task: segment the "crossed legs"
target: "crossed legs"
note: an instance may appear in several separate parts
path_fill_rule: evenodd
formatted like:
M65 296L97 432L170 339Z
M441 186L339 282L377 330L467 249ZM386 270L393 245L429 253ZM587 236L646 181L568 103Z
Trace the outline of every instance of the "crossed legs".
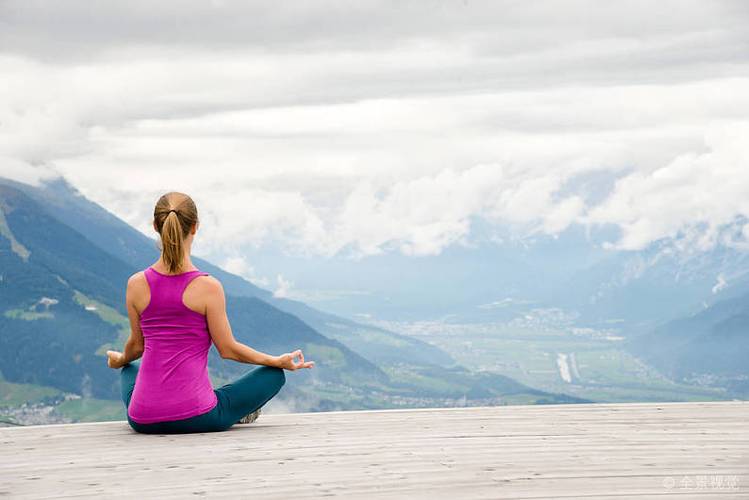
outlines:
M209 432L226 430L236 423L244 416L260 408L276 395L285 383L285 374L283 369L269 366L257 366L234 381L214 390L218 400L216 407L204 414L181 420L148 424L139 424L128 418L130 425L138 432L157 433ZM138 359L121 368L121 391L123 403L127 409L130 403L140 363Z

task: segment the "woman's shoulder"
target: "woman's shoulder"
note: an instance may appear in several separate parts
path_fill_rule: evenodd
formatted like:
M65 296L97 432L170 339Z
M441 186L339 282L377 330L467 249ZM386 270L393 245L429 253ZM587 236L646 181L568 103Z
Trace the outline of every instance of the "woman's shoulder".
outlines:
M139 311L143 310L150 299L150 289L143 271L138 271L130 276L127 281L126 300L128 304L134 304Z
M200 274L191 281L196 284L195 285L200 287L209 292L218 292L223 290L222 284L217 278L210 274L206 273L204 274Z
M223 300L224 294L221 282L216 278L209 274L201 274L191 280L186 292L189 297L191 297L201 304L214 304Z
M127 283L129 287L134 286L138 286L146 283L145 269L134 273L129 277Z

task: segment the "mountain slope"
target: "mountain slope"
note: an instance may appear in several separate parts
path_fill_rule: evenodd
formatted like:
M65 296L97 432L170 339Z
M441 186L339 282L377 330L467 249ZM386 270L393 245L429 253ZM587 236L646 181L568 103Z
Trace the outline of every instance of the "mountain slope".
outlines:
M651 333L631 340L627 345L630 350L668 375L678 379L700 381L707 384L725 387L730 391L741 397L749 396L749 321L749 293L741 296L720 301L694 315L667 322L654 329Z
M613 320L621 321L628 335L646 333L662 322L691 314L710 304L749 291L749 252L720 245L707 250L689 249L675 249L671 241L660 241L641 251L618 251L584 269L578 271L556 285L552 297L556 303L580 313L583 320L589 323L603 323Z
M37 383L79 393L83 385L92 382L90 392L97 397L117 398L116 372L107 368L103 356L95 354L99 346L121 340L120 329L88 310L75 298L80 295L111 307L115 313L125 317L124 294L126 280L136 269L105 252L72 228L61 223L25 194L7 185L0 185L0 207L3 213L4 232L13 238L0 238L0 262L2 273L0 284L0 309L3 313L0 326L0 370L9 381ZM385 383L388 377L375 365L336 341L326 338L293 316L282 312L257 298L229 297L227 306L230 319L240 340L277 353L301 342L317 351L319 362L315 375L326 382L340 382L343 375L364 387ZM233 362L228 376L247 368ZM13 251L12 240L23 246L25 252Z
M25 251L14 250L8 238L0 238L0 352L0 371L8 381L53 386L70 392L85 393L100 397L112 397L116 392L114 375L94 352L96 346L117 338L117 328L102 321L75 302L72 282L79 289L104 302L119 303L124 300L123 293L110 282L101 282L98 277L104 272L116 279L127 280L129 268L48 216L23 194L6 186L0 186L0 209L3 213L4 229ZM98 380L97 384L91 385L91 380ZM70 261L63 259L69 253Z
M455 365L455 361L446 353L435 346L410 337L356 322L317 310L299 301L274 297L271 291L265 290L238 276L228 272L199 257L193 257L193 261L197 267L217 277L222 283L227 294L243 297L256 297L282 310L295 315L327 337L337 340L356 352L378 364L393 362L445 366ZM32 186L0 177L0 182L22 191L45 207L60 221L76 230L109 254L115 255L137 269L143 269L158 259L159 254L156 243L103 208L87 199L63 178L49 180L39 187Z

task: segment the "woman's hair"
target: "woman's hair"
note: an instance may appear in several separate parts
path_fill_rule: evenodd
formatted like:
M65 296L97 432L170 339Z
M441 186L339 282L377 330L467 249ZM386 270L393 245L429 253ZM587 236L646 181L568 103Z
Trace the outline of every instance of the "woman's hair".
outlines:
M170 273L175 274L182 272L184 251L184 242L193 226L198 222L198 214L196 206L190 196L180 192L170 192L161 196L157 202L154 211L154 223L161 237L161 247L162 257Z

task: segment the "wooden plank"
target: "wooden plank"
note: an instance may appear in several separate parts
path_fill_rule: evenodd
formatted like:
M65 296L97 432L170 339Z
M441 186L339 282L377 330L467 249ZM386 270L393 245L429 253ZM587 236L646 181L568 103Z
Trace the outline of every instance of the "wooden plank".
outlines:
M0 428L0 495L34 498L102 496L112 497L259 496L266 498L340 496L360 498L656 498L749 498L749 402L713 402L705 403L658 403L488 407L262 415L257 422L221 433L155 436L135 434L125 422Z

